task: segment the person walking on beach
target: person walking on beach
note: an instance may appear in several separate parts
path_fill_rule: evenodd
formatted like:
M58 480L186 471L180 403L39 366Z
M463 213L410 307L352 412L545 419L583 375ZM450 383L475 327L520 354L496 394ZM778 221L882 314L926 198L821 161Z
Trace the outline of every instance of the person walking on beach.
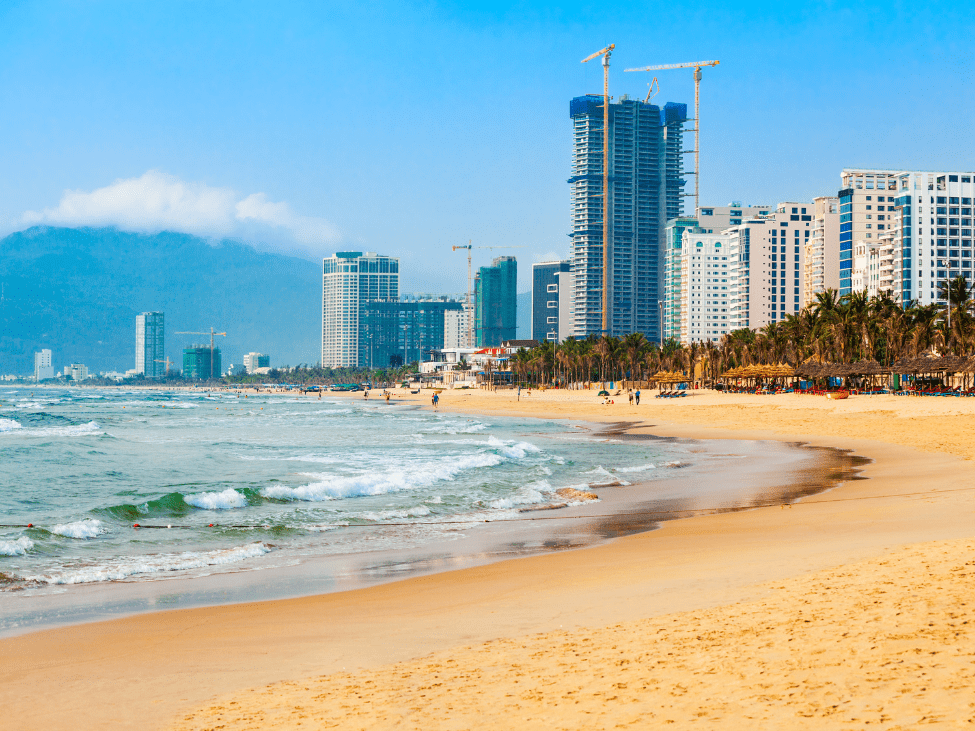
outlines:
M634 396L632 392L628 392L628 395L629 403L632 407L634 400Z
M639 406L640 400L640 392L638 389L635 393L635 402L636 406Z
M387 404L389 403L390 399L390 393L387 391L385 394L385 399Z
M436 408L438 404L439 400L439 395L435 392L432 397L432 405Z

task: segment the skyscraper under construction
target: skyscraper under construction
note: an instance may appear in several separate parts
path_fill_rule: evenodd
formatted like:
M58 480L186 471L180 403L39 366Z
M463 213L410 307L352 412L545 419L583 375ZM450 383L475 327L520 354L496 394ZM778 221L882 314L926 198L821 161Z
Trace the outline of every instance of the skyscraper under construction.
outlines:
M667 221L682 214L684 187L682 131L687 118L687 105L669 102L663 108L624 96L609 108L609 283L608 334L618 336L638 331L654 342L660 338L660 309L657 302L663 299L664 259ZM603 242L602 238L603 190L603 96L589 95L571 99L570 110L573 126L573 150L570 183L571 209L571 266L574 283L575 337L602 333Z

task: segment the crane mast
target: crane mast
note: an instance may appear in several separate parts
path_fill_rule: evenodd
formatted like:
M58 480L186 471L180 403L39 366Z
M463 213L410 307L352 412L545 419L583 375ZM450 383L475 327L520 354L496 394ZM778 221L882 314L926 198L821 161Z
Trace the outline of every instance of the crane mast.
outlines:
M699 136L701 121L699 98L699 90L702 77L701 69L706 66L713 67L719 64L719 60L704 61L674 64L668 64L626 69L625 72L668 70L688 68L694 68L695 96L694 127L695 139L694 145L695 167L694 171L695 179L695 216L699 215L699 184L700 174L699 159L700 145Z
M214 362L215 340L215 336L227 336L227 332L216 332L212 326L209 332L194 332L184 331L173 333L176 334L183 334L206 335L210 335L210 378L214 379Z
M616 44L610 45L582 60L585 63L598 57L602 56L603 75L604 79L603 110L603 215L602 238L602 312L601 327L603 336L609 334L608 321L609 281L608 200L609 156L609 107L608 84L609 60Z
M472 268L471 263L472 249L476 248L493 250L494 249L523 248L525 246L483 246L473 247L470 239L468 245L455 245L451 247L452 251L461 250L467 250L468 276L467 305L466 307L468 323L467 341L468 347L474 348L473 335L473 324L474 314L472 304Z

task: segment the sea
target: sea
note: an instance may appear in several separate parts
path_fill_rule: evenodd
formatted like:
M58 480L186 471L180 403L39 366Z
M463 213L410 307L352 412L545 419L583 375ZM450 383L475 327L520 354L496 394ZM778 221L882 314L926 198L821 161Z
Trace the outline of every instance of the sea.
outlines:
M743 442L706 443L629 437L623 429L578 422L437 412L411 403L353 396L79 387L60 389L0 388L0 635L151 610L337 591L533 553L577 548L660 525L659 521L698 509L747 507L772 495L795 499L790 489L820 456L786 446ZM596 494L595 502L563 488Z

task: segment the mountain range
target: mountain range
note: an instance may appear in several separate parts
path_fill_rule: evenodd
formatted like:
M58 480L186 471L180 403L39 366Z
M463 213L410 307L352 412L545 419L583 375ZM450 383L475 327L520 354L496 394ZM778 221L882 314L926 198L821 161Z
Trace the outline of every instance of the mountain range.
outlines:
M240 363L244 353L255 351L270 354L272 365L318 364L321 351L321 270L318 262L281 254L261 252L236 240L211 241L184 233L166 232L147 234L104 228L35 227L0 238L0 373L32 374L34 351L50 348L56 372L71 363L85 363L91 372L128 370L134 366L135 316L144 311L164 311L166 320L166 356L181 369L183 346L209 341L209 335L178 335L178 331L208 332L211 326L228 336L216 338L224 366ZM530 294L518 294L518 336L527 338L530 327Z

